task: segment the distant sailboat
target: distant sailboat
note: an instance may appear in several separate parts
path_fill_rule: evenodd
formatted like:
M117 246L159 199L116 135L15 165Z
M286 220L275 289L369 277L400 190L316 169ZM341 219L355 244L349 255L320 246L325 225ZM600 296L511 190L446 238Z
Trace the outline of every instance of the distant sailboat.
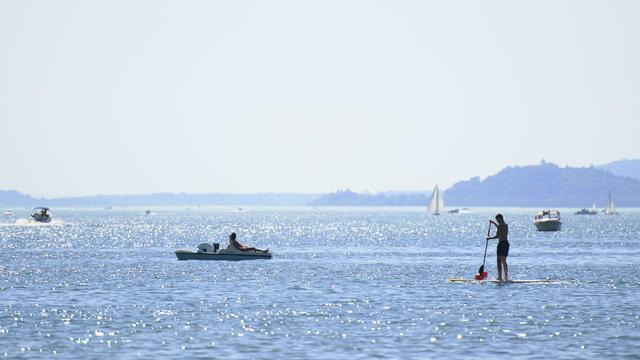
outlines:
M432 215L439 215L441 210L444 208L444 204L443 197L440 191L439 190L438 185L436 185L433 191L431 198L431 200L428 206L428 210L434 214Z
M613 214L617 214L614 204L611 197L611 192L609 192L609 197L606 208L603 211L604 214L609 215Z

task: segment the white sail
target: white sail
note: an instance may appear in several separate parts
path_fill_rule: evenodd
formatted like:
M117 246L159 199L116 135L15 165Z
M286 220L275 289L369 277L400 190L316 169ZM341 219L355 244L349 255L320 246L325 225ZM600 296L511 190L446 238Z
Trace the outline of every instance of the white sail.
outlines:
M605 214L616 214L615 206L611 198L611 192L609 192L609 197L607 205L604 211Z
M428 206L428 210L433 213L435 214L439 214L439 213L444 207L444 203L442 194L439 190L438 185L436 185L433 191L430 202Z

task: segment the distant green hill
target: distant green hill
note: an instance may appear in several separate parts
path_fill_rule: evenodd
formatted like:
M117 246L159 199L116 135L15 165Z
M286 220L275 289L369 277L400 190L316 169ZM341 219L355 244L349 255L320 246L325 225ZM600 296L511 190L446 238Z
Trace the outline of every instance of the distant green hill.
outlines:
M625 159L616 161L606 164L598 166L596 167L607 170L615 175L629 177L640 180L640 159L634 159L632 160Z
M456 183L444 193L445 205L449 207L464 206L511 206L534 207L589 207L594 203L603 209L610 190L617 207L640 207L640 180L633 177L640 177L640 160L623 160L596 167L575 168L571 167L561 168L554 164L544 162L539 165L509 167L481 181L478 177ZM431 190L415 192L358 193L348 190L327 194L298 194L276 193L248 194L228 194L212 193L208 194L162 193L139 195L104 195L50 199L39 199L11 190L0 190L0 208L35 206L66 207L146 206L161 205L287 205L336 206L426 206Z
M12 207L32 206L37 203L38 200L30 196L26 195L14 190L0 190L0 209Z
M594 203L599 207L604 207L610 190L617 206L635 207L640 206L640 180L615 175L609 171L593 167L584 168L560 167L554 164L544 162L539 165L508 167L482 181L477 177L464 181L456 183L444 193L446 205L451 206L521 206L552 207L586 207Z

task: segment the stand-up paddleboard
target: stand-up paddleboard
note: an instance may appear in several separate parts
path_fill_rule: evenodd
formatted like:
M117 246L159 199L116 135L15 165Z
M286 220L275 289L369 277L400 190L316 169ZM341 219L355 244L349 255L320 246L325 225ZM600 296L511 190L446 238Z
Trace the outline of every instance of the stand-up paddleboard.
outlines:
M554 283L554 281L549 279L524 279L520 280L510 280L506 283L511 284L547 284ZM492 283L499 284L504 282L496 280L480 280L460 278L448 278L448 281L454 283Z

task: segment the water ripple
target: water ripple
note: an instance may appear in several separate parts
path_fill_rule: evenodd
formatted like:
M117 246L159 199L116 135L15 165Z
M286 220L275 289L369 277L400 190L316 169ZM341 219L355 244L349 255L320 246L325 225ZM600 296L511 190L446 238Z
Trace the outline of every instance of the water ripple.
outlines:
M447 277L471 277L481 263L489 211L434 218L417 209L255 209L239 213L220 208L186 212L156 208L153 216L145 216L139 211L56 211L63 221L50 226L33 226L16 222L0 225L0 357L15 358L168 357L271 358L394 358L485 357L553 358L636 357L639 332L640 213L632 211L616 217L565 217L564 231L552 234L535 232L528 211L504 212L511 229L512 250L509 259L512 278L555 279L555 283L529 285L449 284ZM172 249L194 246L203 241L224 243L229 232L236 231L243 242L274 250L274 260L246 262L177 262ZM491 246L487 261L489 274L494 277L495 245Z

